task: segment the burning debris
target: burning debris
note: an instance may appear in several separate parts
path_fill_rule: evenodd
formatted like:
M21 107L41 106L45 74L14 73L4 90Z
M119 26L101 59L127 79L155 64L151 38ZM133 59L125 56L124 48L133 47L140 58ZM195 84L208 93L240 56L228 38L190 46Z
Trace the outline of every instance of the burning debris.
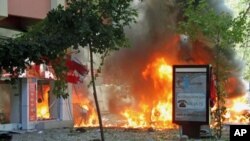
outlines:
M85 87L84 89L83 84L79 83L81 84L74 84L73 87L72 97L73 99L73 111L75 127L79 127L86 126L90 127L93 126L97 126L98 124L98 120L97 115L95 112L95 108L93 103L91 99L88 94L90 94L89 93Z
M227 102L228 107L226 113L224 117L225 117L225 122L228 123L234 123L232 124L238 123L249 124L250 122L250 105L248 104L248 100L247 95L244 96L231 99L230 98Z

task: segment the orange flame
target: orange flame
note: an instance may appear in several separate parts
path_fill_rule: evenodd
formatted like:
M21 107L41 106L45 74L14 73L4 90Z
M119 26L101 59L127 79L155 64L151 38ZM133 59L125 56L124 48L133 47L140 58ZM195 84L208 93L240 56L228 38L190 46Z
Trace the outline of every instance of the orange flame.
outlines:
M48 85L42 85L41 87L41 91L38 91L38 96L37 111L37 115L38 119L48 119L50 118L49 105L49 94L50 86Z
M225 122L230 123L234 123L249 124L250 122L250 105L248 103L247 98L247 94L246 94L243 96L232 99L228 99L227 103L227 109L226 113L224 117L225 117Z
M164 58L158 58L151 63L147 65L145 69L142 73L143 79L152 81L154 85L154 91L157 92L157 95L153 95L157 98L153 99L150 105L146 99L141 101L136 104L136 107L130 106L124 107L126 108L121 108L120 115L124 117L127 121L117 126L128 128L129 127L135 128L139 128L152 127L157 129L170 128L177 127L172 122L172 92L171 88L172 84L172 67L168 64ZM79 86L73 95L74 109L79 109L74 112L75 117L75 127L84 126L98 126L98 120L96 112L94 107L91 101L87 98L85 94L81 93L85 90L79 90ZM104 126L115 126L115 124L105 124L104 122Z
M91 98L88 98L83 87L75 84L74 86L73 84L73 91L72 95L73 99L73 107L74 121L75 127L80 127L84 126L85 127L89 127L98 126L98 120L96 112L95 113L95 108L93 104L90 99Z
M123 123L118 125L114 121L110 124L105 124L104 122L104 127L111 126L139 128L152 127L158 129L172 128L176 128L178 126L172 123L172 80L173 82L172 73L172 65L175 64L212 64L214 57L212 50L209 48L202 42L197 41L192 44L192 51L190 48L190 54L188 54L191 60L185 61L187 60L181 60L182 53L179 53L180 48L178 46L180 40L178 36L174 36L168 43L163 46L164 48L168 49L168 56L166 56L165 52L154 52L150 58L152 62L146 64L144 69L140 70L141 75L136 82L140 82L141 80L145 83L134 86L131 91L126 89L126 95L127 93L131 94L132 99L130 97L126 99L126 104L119 105L123 98L116 96L120 94L118 91L114 97L116 97L108 102L111 103L109 108L112 109L112 114L116 114ZM95 108L92 102L85 93L81 93L87 90L76 90L73 95L73 101L74 107L79 107L74 109L79 109L74 112L74 116L75 126L98 126L98 120ZM225 116L228 122L241 122L245 121L243 114L239 114L238 110L242 112L246 109L246 105L240 100L235 99L233 104L227 106L228 110L227 114ZM123 72L127 73L126 67ZM126 120L121 119L120 116L121 116ZM128 84L134 85L129 82Z
M167 128L172 128L176 126L172 122L172 90L167 87L166 85L172 86L172 68L171 66L167 64L166 60L163 58L158 58L152 63L147 65L146 69L141 73L145 80L150 79L153 81L155 91L157 92L157 99L151 99L154 100L154 101L152 106L148 105L146 101L142 101L138 104L137 111L130 108L126 109L122 112L122 115L126 118L128 123L125 127L132 127L136 128L141 127L153 127L158 129Z

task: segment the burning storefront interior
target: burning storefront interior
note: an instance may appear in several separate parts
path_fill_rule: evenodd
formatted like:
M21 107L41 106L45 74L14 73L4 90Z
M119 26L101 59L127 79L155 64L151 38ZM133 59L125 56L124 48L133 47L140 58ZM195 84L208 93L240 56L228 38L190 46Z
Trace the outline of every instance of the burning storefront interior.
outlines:
M26 70L24 74L20 75L13 85L9 80L8 82L8 74L3 74L0 85L1 93L3 97L0 102L1 114L1 120L0 129L4 131L18 130L41 129L51 128L66 127L72 127L73 123L71 115L71 103L68 99L64 100L62 99L58 99L52 92L54 80L53 70L49 69L42 71L37 71L46 66L42 65L33 65L30 69Z

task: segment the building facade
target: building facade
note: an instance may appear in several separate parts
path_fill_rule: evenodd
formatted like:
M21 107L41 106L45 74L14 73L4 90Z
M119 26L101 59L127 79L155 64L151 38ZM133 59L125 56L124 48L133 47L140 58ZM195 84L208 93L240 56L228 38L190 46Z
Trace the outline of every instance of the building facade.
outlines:
M72 127L73 125L71 96L67 99L58 99L54 94L53 96L52 91L54 81L51 75L54 75L43 65L38 66L34 66L34 69L27 70L25 74L21 76L14 84L10 84L6 79L8 79L8 74L1 76L0 83L0 94L2 98L0 100L0 131L39 129L49 128ZM49 11L54 8L59 4L63 5L65 4L64 0L0 0L0 39L13 38L17 34L27 31L28 27L44 19ZM71 90L69 84L69 92Z

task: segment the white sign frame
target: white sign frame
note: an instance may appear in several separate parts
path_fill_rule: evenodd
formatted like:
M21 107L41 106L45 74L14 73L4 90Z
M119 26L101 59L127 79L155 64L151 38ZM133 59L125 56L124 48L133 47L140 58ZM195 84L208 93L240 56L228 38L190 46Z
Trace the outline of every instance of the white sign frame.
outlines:
M208 65L174 65L173 68L173 122L179 124L183 124L193 122L203 124L207 124L209 121L209 111L208 106L209 108L210 80L210 73L211 67Z

